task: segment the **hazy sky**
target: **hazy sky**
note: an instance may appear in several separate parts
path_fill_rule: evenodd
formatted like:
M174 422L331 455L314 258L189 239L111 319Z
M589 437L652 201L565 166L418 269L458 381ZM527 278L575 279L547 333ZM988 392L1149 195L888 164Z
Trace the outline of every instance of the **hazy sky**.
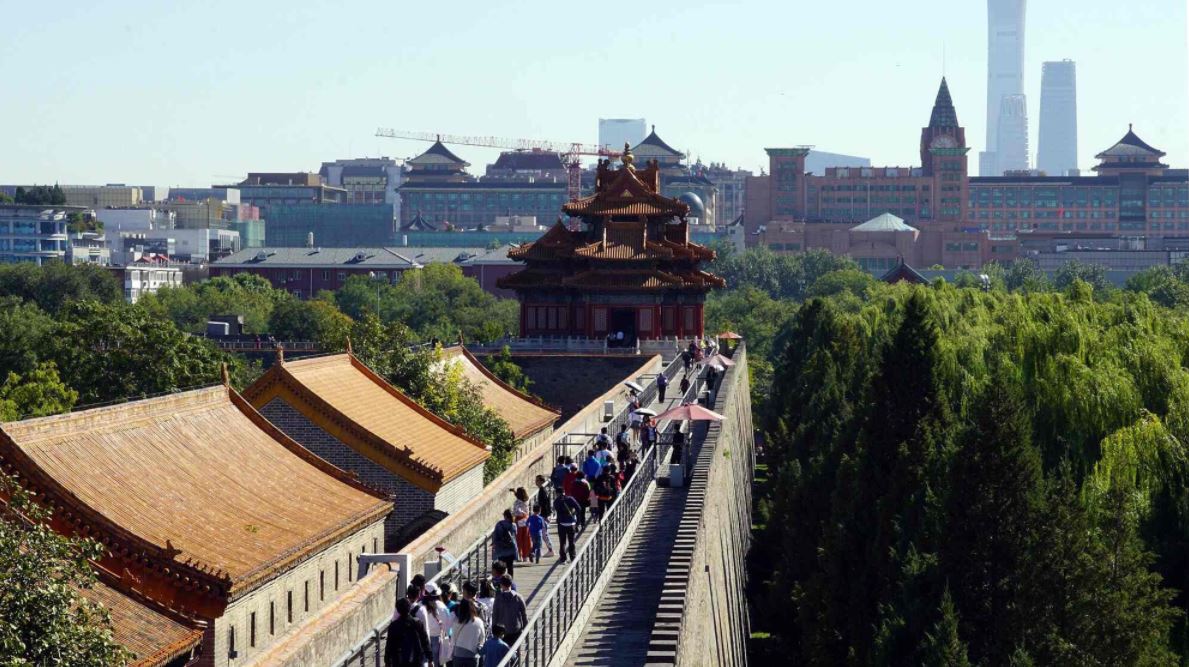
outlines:
M985 135L986 7L984 0L686 2L525 0L277 2L260 0L31 2L0 0L4 29L0 44L0 183L126 183L199 186L228 181L250 171L316 170L323 160L361 156L410 157L427 144L374 138L376 126L422 131L596 142L598 117L645 117L669 143L705 160L756 169L766 163L763 147L812 144L821 149L870 157L876 165L916 165L920 127L926 123L943 67L970 144L972 173ZM1078 66L1080 167L1093 166L1093 156L1123 135L1130 121L1144 140L1168 152L1171 165L1189 167L1189 107L1185 0L1029 0L1025 73L1034 159L1042 61L1073 58ZM494 152L460 146L455 151L478 167L494 158Z

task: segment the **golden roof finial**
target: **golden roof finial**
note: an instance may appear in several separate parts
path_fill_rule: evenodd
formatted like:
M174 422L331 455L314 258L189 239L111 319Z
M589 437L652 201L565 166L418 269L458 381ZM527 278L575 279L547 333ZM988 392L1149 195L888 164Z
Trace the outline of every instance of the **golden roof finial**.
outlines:
M630 144L626 141L624 151L621 157L621 161L624 167L625 168L633 171L635 170L634 163L634 157L631 152Z

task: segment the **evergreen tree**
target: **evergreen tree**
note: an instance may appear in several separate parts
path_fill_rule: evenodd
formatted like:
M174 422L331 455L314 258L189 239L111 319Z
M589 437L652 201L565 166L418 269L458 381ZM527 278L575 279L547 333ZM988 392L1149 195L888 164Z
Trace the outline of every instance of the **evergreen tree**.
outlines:
M1039 455L1030 442L1031 424L1009 362L1000 362L974 408L974 418L951 468L945 535L941 543L942 569L952 588L970 643L970 654L975 663L1004 664L1021 641L1027 620L1017 605L1023 582L1020 575L1028 566L1028 548L1042 476Z
M966 646L959 637L959 629L958 614L948 588L944 591L939 610L940 617L925 636L925 641L921 653L921 667L969 667L970 662L967 656Z

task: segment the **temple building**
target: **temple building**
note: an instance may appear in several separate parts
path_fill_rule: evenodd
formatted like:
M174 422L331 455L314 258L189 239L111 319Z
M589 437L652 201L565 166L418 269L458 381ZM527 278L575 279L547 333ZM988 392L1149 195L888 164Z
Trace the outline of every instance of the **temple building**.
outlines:
M203 629L197 665L224 667L244 663L265 651L278 637L334 601L354 584L356 555L379 550L391 500L310 453L273 426L229 386L223 385L116 405L0 425L0 469L13 476L51 511L50 526L64 535L93 537L104 545L108 553L96 563L106 587L86 594L118 606L116 638L135 651L152 651L168 663L191 650L192 629Z
M519 450L529 450L553 433L554 424L560 416L560 412L536 398L519 391L505 383L493 374L463 345L443 349L443 360L456 366L463 377L480 390L482 403L509 423Z
M714 260L714 251L689 241L688 204L660 194L660 165L654 160L638 171L632 151L626 146L621 169L613 170L608 160L598 162L594 194L564 204L563 213L582 221L572 230L560 221L535 242L509 250L509 258L526 263L525 269L498 280L499 287L516 291L521 306L520 329L523 336L560 336L601 337L622 332L625 343L639 339L703 336L703 303L709 290L726 286L722 278L702 270L702 263Z
M384 527L386 549L395 549L449 513L454 512L482 491L484 464L491 455L485 446L401 393L350 353L287 362L282 357L244 393L246 398L277 427L318 456L391 496L390 513Z

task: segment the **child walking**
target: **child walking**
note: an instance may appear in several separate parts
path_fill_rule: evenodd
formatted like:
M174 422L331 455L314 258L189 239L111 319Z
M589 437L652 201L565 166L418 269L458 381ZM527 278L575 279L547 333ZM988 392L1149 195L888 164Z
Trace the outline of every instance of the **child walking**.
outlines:
M532 514L527 521L532 543L532 561L539 564L541 557L541 551L543 539L543 535L549 521L541 514L541 509L540 505L534 504L532 510Z

